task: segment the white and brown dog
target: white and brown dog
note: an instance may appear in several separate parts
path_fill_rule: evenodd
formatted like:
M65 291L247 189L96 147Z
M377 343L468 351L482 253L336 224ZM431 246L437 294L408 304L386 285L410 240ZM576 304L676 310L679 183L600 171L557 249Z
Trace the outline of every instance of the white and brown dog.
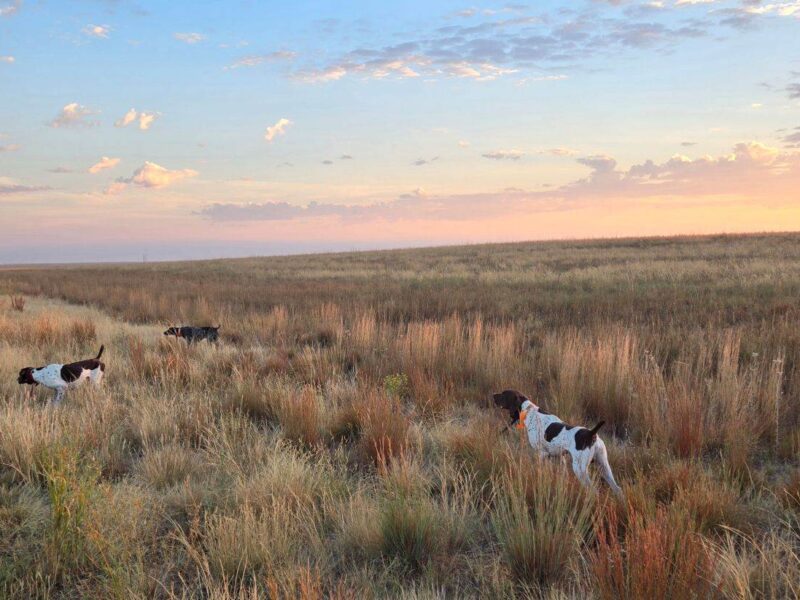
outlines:
M570 454L574 473L581 483L587 487L591 486L591 480L588 473L589 464L594 461L600 466L602 477L617 495L623 495L615 480L609 464L605 444L596 434L604 423L600 422L591 429L566 424L558 418L542 410L528 398L515 390L506 390L493 395L494 403L498 406L509 411L511 418L510 426L514 426L527 431L528 439L531 446L542 457Z
M87 380L99 386L102 380L105 369L105 364L99 360L103 353L105 347L101 345L99 352L95 358L66 364L52 364L42 367L26 367L20 370L18 378L18 384L42 385L56 391L52 402L56 405L60 404L67 389L78 385Z

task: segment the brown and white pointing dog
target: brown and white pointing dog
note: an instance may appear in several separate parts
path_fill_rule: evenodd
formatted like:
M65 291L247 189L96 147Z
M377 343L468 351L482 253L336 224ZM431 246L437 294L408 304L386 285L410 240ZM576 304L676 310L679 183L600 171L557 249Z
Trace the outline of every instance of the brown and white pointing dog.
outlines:
M596 434L603 424L602 420L591 429L566 424L557 417L543 411L527 397L514 390L507 390L493 395L494 404L510 412L511 424L527 431L528 440L532 448L538 452L541 457L561 455L567 453L571 455L573 472L585 487L591 487L591 480L588 473L589 464L595 462L600 467L603 478L617 495L623 495L615 480L609 464L605 444Z
M56 363L41 367L26 367L20 370L18 377L18 384L37 385L42 385L56 391L52 402L56 405L60 404L67 389L78 385L87 380L99 386L102 381L105 369L105 364L99 360L103 353L105 347L101 345L99 352L95 358L75 362L67 364L60 364Z

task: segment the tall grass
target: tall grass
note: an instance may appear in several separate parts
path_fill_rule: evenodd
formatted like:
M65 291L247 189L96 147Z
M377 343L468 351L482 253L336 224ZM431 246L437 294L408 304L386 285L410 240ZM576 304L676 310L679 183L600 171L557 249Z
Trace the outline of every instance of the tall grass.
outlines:
M797 594L800 424L800 331L797 327L800 262L798 236L780 236L567 242L232 261L18 270L0 272L0 293L25 295L25 311L0 306L0 527L0 595L11 597L97 598L454 597L792 597ZM540 462L492 403L490 393L515 387L572 425L608 422L600 432L628 503L609 499L604 485L587 494L558 459ZM48 391L15 384L19 368L92 357L103 342L108 375L103 389L76 388L59 409L47 406ZM222 343L189 345L161 335L165 324L221 324Z

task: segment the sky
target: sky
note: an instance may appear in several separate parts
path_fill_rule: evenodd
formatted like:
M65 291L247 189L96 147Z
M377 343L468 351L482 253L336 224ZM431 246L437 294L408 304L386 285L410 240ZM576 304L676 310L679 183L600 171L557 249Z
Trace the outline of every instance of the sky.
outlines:
M515 2L426 1L156 2L117 0L0 0L0 263L170 260L523 240L800 230L800 0L607 0Z

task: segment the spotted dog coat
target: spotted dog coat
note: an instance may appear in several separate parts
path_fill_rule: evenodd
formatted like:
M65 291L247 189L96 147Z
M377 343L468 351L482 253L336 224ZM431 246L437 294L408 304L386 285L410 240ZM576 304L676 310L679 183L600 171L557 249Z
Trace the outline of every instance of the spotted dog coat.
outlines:
M26 367L20 370L18 377L18 384L41 385L56 391L52 403L58 405L62 400L67 389L75 387L88 380L98 387L102 383L106 364L99 360L103 353L105 346L101 346L100 350L95 358L75 362L67 364L52 364L42 367Z
M207 340L210 342L217 342L219 339L219 326L215 327L202 327L183 326L179 327L170 327L162 334L167 336L171 335L180 338L184 338L189 345L195 341Z
M603 425L602 421L591 429L567 425L557 417L542 410L523 394L513 390L506 390L493 396L496 405L509 411L511 418L511 424L526 430L531 447L538 452L541 457L561 455L567 453L571 455L573 471L582 484L589 487L591 482L588 472L589 464L593 461L599 465L602 477L616 494L621 495L621 490L615 480L608 461L607 451L604 442L597 436L597 432Z

